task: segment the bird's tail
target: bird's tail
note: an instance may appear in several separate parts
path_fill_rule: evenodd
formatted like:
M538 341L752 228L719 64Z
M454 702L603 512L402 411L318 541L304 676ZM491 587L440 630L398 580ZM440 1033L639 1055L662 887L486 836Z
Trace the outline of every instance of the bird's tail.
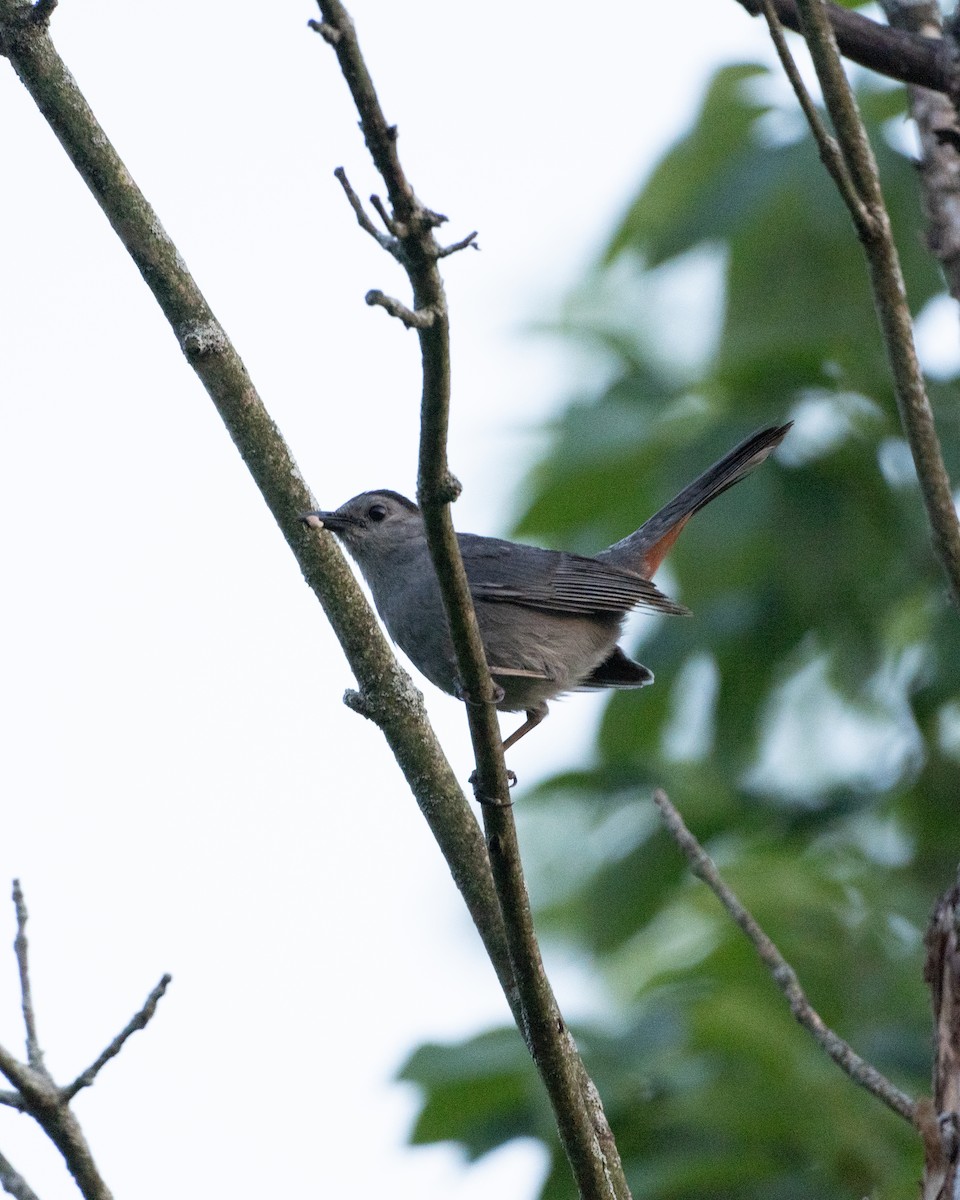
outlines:
M690 517L722 493L737 483L762 462L783 439L791 426L790 422L783 425L764 428L751 435L698 477L633 533L595 556L637 573L646 578L651 578Z

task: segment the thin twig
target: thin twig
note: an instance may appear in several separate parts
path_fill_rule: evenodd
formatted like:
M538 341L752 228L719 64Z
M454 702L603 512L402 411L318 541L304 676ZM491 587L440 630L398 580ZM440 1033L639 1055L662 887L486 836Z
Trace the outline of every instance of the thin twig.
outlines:
M438 258L446 257L469 247L475 250L479 250L476 240L478 235L477 231L473 231L465 237L456 242L441 248L438 252Z
M18 929L15 950L21 977L25 1021L28 1027L28 1063L22 1063L0 1044L0 1071L16 1090L21 1103L10 1105L30 1115L41 1127L60 1152L84 1200L112 1200L111 1194L94 1159L79 1123L69 1106L70 1095L58 1087L44 1064L37 1045L30 997L27 946L25 931L27 912L19 882L15 880L13 893ZM22 1181L11 1166L10 1182L17 1186ZM0 1180L6 1188L7 1183L0 1168Z
M317 507L287 446L261 400L243 362L185 266L184 261L96 119L74 79L43 29L22 26L19 0L0 0L0 45L118 235L154 295L187 358L210 397L339 639L373 718L380 727L445 858L515 1014L519 1008L501 916L482 833L425 714L421 696L395 658L366 599L332 538L305 530L297 514Z
M155 1013L159 1001L165 993L172 979L169 974L164 974L141 1008L91 1065L72 1082L60 1091L64 1101L69 1101L82 1089L92 1085L98 1073L107 1062L118 1054L133 1033L144 1029Z
M370 202L380 217L385 227L396 239L402 239L408 235L408 229L388 213L379 195L373 193L370 197Z
M391 315L402 322L406 328L428 329L434 325L438 318L438 312L433 308L429 307L421 308L414 312L397 299L387 296L382 292L376 289L372 289L366 293L365 301L368 305L381 307Z
M875 157L853 92L846 77L833 29L822 0L797 0L797 9L802 33L806 41L837 136L840 149L860 199L871 210L883 206L883 201Z
M842 153L857 192L872 219L871 227L857 227L868 265L872 292L892 378L900 419L911 449L932 534L934 550L944 571L955 607L960 608L960 525L927 392L915 348L912 323L899 257L884 202L876 161L858 107L841 62L834 31L823 0L796 0L798 14Z
M397 152L396 128L385 119L361 52L352 21L339 0L318 0L324 24L339 34L330 40L356 104L366 145L384 181L392 209L389 214L370 198L388 229L400 239L404 250L402 261L410 278L417 313L432 312L430 324L417 323L423 372L418 490L431 557L437 574L454 648L474 748L478 793L493 800L483 811L493 876L504 921L511 962L522 1005L520 1025L551 1100L561 1138L582 1197L627 1200L629 1194L619 1157L597 1096L564 1023L546 976L535 937L518 849L495 705L497 693L487 666L478 624L449 510L459 488L449 468L446 449L450 398L450 357L447 306L437 262L442 254L432 232L444 218L421 204L401 166Z
M859 229L863 229L868 236L873 234L873 219L858 193L838 143L828 131L812 98L804 83L788 45L783 29L772 0L761 0L763 11L773 43L798 101L806 117L819 150L821 160L833 179Z
M15 1197L15 1200L39 1200L36 1194L23 1177L12 1165L6 1157L0 1153L0 1184L7 1193Z
M334 172L344 191L348 201L355 214L359 225L366 232L384 249L393 255L397 257L398 247L396 239L378 230L366 213L359 197L350 184L343 167L337 167Z
M838 1035L828 1027L810 1004L793 969L772 941L721 877L713 861L686 826L679 812L672 804L663 790L657 788L652 795L668 830L687 858L694 874L712 890L734 921L752 942L760 959L768 969L776 985L786 998L795 1018L847 1075L911 1124L915 1123L916 1103L883 1076L877 1069L863 1059Z
M29 952L26 928L28 917L24 896L19 879L13 881L13 899L16 913L17 931L14 944L19 976L22 1010L26 1034L27 1059L30 1066L39 1071L44 1071L43 1053L38 1039L29 972Z

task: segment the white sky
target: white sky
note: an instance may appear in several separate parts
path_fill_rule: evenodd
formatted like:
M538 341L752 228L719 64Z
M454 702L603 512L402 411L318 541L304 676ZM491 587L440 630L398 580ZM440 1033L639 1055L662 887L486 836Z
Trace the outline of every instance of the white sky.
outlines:
M118 1197L338 1195L454 1200L533 1195L541 1159L519 1144L467 1170L452 1148L404 1149L416 1097L390 1078L418 1040L457 1037L506 1019L506 1008L440 858L378 732L340 704L351 677L335 641L208 400L184 362L152 298L8 65L0 59L0 108L5 170L0 335L5 390L0 472L4 520L0 892L20 875L30 908L35 996L48 1064L66 1082L122 1027L164 970L175 979L158 1015L75 1105L106 1178ZM61 51L234 341L323 506L375 485L414 492L419 387L415 336L362 302L370 286L406 296L399 270L356 226L331 172L342 163L362 196L377 188L332 51L306 28L311 3L63 1L52 26ZM420 196L450 217L451 241L477 227L482 253L462 253L445 266L453 320L455 405L449 457L466 488L456 514L460 528L499 534L515 509L523 471L542 442L538 425L565 397L571 364L549 340L523 337L523 326L549 317L597 251L652 159L693 114L708 66L725 56L766 54L761 28L731 0L694 0L684 5L529 3L503 7L357 0L352 11L388 116L399 124L401 155ZM589 745L599 706L577 696L512 755L522 784L578 759ZM76 1195L56 1155L26 1119L1 1111L0 1147L46 1200ZM470 773L462 709L428 688L428 702L457 771ZM19 1052L22 1036L12 952L0 949L0 1039ZM584 1002L583 982L562 966L556 980L568 1009ZM0 946L13 939L13 908L0 902Z

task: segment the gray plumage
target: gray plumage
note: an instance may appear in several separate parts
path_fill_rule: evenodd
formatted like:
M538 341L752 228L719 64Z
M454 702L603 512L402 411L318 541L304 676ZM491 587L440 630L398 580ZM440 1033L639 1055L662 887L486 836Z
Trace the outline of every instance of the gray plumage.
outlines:
M653 681L652 671L628 657L617 644L626 614L638 607L671 614L685 614L687 610L664 595L649 578L689 517L747 474L779 444L790 425L763 429L737 446L628 537L591 558L467 533L457 535L491 674L504 693L497 706L503 712L526 712L526 722L503 744L507 748L547 716L547 702L567 691L588 688L635 688ZM340 538L359 566L390 636L429 680L448 694L460 695L455 657L419 510L413 501L387 489L361 493L333 512L304 513L304 519L317 519Z

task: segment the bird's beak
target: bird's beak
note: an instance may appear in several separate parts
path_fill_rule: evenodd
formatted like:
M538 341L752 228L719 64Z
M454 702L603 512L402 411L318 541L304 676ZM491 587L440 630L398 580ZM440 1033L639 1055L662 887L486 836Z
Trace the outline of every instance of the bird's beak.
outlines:
M346 519L334 512L329 512L321 510L316 510L299 514L299 519L307 526L311 528L325 528L335 533L341 532L349 523Z

